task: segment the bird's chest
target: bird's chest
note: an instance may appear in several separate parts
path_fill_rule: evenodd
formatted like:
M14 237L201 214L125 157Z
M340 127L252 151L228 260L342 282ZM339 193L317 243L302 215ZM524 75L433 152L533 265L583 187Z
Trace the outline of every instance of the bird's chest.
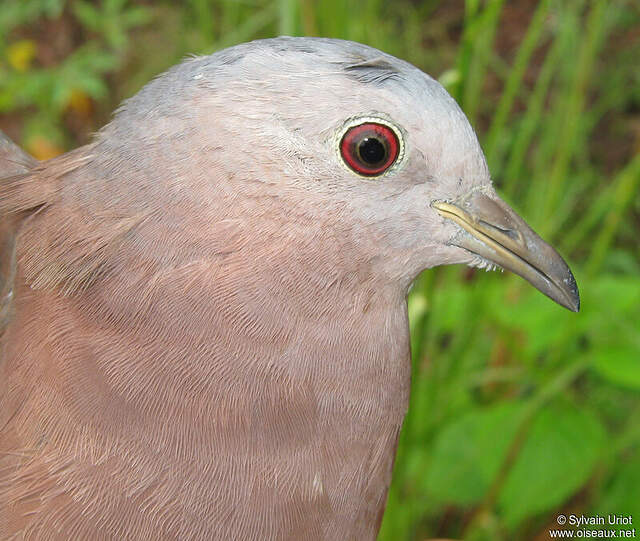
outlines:
M323 322L302 332L275 318L267 324L222 325L223 318L245 317L234 312L210 312L206 328L192 329L183 324L161 334L156 326L139 325L135 334L93 319L78 326L74 310L65 311L67 320L40 321L47 337L56 336L62 326L67 334L65 344L43 340L40 371L48 370L57 383L41 388L55 408L26 410L21 415L41 418L27 427L19 415L20 431L31 436L15 445L21 448L43 440L39 427L49 426L41 459L35 456L34 463L61 465L47 481L68 493L50 501L34 518L33 527L46 527L64 509L75 522L68 526L95 536L116 534L120 539L142 539L147 531L162 539L374 539L390 481L397 437L407 405L410 373L406 316L401 307L385 319L349 318ZM16 479L28 479L28 472L16 471ZM36 332L27 324L17 330ZM123 319L122 329L131 329Z
M353 333L347 323L329 333L330 325L289 339L285 348L262 347L258 357L239 358L228 354L224 357L237 359L232 379L225 378L230 369L221 363L219 377L212 378L205 398L199 407L210 414L197 416L198 426L188 428L187 433L198 433L199 450L194 454L198 466L185 464L179 500L206 511L201 502L215 502L215 512L207 514L208 531L228 535L239 532L247 539L375 539L390 482L398 435L408 403L410 366L405 318L400 313L396 329L361 324L373 333ZM221 530L220 516L226 517L224 524L228 532Z
M159 506L183 519L181 537L198 538L198 532L206 532L203 538L240 539L299 539L322 540L345 539L375 539L390 482L398 435L408 402L409 364L408 356L374 361L356 356L338 359L325 347L322 358L314 360L313 369L283 370L294 361L261 358L271 366L268 372L236 372L234 381L209 389L207 402L201 402L191 425L175 423L179 430L171 437L172 427L157 426L158 435L164 433L167 456L154 456L148 476L158 471L165 471L171 483L162 487L163 495L155 494ZM299 366L312 359L307 340L306 355ZM301 355L300 351L291 345L291 355Z

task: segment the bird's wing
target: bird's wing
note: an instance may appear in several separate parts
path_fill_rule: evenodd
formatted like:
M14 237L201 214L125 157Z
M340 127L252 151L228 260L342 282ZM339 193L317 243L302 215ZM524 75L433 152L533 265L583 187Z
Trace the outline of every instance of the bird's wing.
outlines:
M0 178L3 178L26 173L37 165L38 161L26 153L16 145L0 130Z
M13 278L15 271L15 242L18 224L22 219L10 207L9 197L10 187L14 186L23 179L29 176L29 172L37 166L38 162L12 142L4 133L0 130L0 191L7 197L5 209L0 210L0 335L6 326L13 293Z

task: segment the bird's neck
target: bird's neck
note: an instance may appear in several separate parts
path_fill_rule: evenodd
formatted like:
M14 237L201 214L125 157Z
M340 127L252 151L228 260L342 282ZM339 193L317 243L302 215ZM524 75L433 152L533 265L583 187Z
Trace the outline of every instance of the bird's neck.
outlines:
M112 272L87 289L67 296L22 285L14 319L6 334L5 368L17 379L5 382L11 390L5 412L22 407L12 420L22 433L21 449L46 445L53 464L84 463L83 468L63 469L63 484L80 487L99 463L105 474L101 489L114 502L123 496L118 484L134 482L137 491L149 491L162 507L176 501L188 502L189 511L208 517L207 504L218 502L232 510L248 504L268 510L271 500L300 508L303 528L355 528L349 536L360 539L374 537L390 478L397 437L408 402L410 369L408 331L404 293L376 281L366 261L347 265L334 254L314 259L300 247L287 255L255 252L254 260L229 252L217 259L194 260L154 269L129 261L126 272ZM86 496L87 509L103 501L103 495ZM10 344L29 345L29 352L12 350ZM25 365L25 355L39 362Z
M105 348L94 353L95 373L104 375L105 385L140 412L207 423L215 432L218 408L236 408L239 416L278 415L289 399L293 408L298 400L311 400L337 411L343 408L372 419L378 416L400 419L405 411L408 393L409 355L408 330L404 294L375 282L364 268L341 272L316 263L314 269L305 267L306 261L271 260L243 269L228 257L225 262L197 261L156 274L151 281L131 281L132 288L125 292L119 278L112 287L99 288L99 297L83 304L92 307L91 321L96 335L102 335ZM331 422L329 410L322 424Z
M351 258L343 251L331 251L319 258L299 246L282 253L277 246L262 254L256 245L254 261L240 253L153 268L130 261L126 270L106 277L95 287L63 297L54 292L32 291L33 303L47 303L43 314L55 314L49 321L28 320L40 329L47 328L46 337L64 337L65 342L79 347L50 350L50 367L80 423L95 424L101 434L116 433L122 425L122 417L103 414L120 410L138 435L148 431L154 445L178 445L183 436L172 432L195 428L214 437L230 416L242 422L265 423L301 403L314 410L315 424L329 426L334 415L347 415L356 424L399 426L407 406L410 373L408 330L404 292L376 280L368 261ZM74 393L95 398L88 407L75 399ZM25 328L24 332L36 337L43 331ZM85 383L78 387L78 374Z

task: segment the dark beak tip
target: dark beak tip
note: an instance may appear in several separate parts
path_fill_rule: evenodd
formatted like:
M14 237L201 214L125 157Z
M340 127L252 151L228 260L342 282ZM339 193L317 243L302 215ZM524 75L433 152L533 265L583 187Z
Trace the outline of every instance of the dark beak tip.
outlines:
M572 303L569 309L576 313L580 311L581 303L580 296L577 284L572 272L569 270L568 286L570 290Z
M575 302L576 303L573 303L569 306L566 307L571 311L575 313L578 313L580 310L580 301L579 297L576 297Z
M575 277L566 263L554 250L556 265L555 271L552 275L555 279L548 275L546 277L547 287L541 287L535 286L547 296L558 304L575 313L579 312L581 304L579 291Z

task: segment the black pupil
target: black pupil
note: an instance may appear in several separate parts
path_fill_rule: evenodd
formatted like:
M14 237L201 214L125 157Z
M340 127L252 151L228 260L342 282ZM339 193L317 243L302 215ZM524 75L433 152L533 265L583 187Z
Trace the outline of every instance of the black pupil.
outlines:
M386 149L382 142L378 138L372 137L366 137L358 144L358 152L362 161L369 165L374 165L378 164L384 160L386 156Z

